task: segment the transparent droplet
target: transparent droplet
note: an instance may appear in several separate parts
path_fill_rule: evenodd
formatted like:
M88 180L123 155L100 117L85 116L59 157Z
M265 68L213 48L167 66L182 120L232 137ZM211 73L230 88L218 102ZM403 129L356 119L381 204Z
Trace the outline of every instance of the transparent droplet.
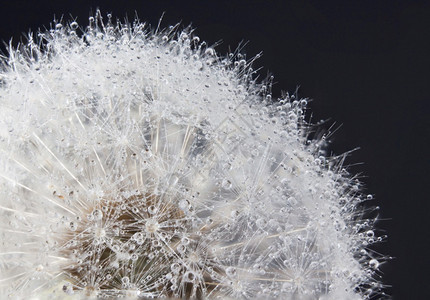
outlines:
M260 228L264 228L266 224L266 221L264 219L260 218L258 220L257 218L256 225Z
M232 210L230 214L233 219L236 219L240 214L241 213L237 210Z
M378 269L379 265L379 261L375 259L371 259L369 262L369 266L374 269Z
M231 181L227 179L223 179L222 182L222 187L226 189L230 189L232 186L232 185Z
M211 56L212 56L216 53L215 52L213 48L208 48L205 50L205 54Z
M184 199L185 200L181 200L179 203L179 207L183 210L186 210L187 209L189 205L189 201Z
M148 213L151 214L156 214L158 210L158 208L156 206L152 205L151 204L148 208Z
M226 270L227 277L228 276L230 276L231 277L236 275L237 273L236 268L232 267L228 267Z
M96 209L92 211L93 218L96 222L97 221L102 219L103 215L102 211L98 209Z
M184 277L186 281L192 282L196 280L196 276L195 273L194 273L190 271L189 271L185 273Z
M65 286L64 284L62 288L63 292L64 292L69 295L73 295L74 292L72 286L69 284L65 284Z
M78 27L78 23L75 21L74 21L71 23L70 24L71 29L76 30Z
M76 231L77 227L77 224L73 222L70 222L69 225L70 230L75 231Z
M173 263L171 266L171 270L174 274L178 274L181 268L179 264L177 263Z

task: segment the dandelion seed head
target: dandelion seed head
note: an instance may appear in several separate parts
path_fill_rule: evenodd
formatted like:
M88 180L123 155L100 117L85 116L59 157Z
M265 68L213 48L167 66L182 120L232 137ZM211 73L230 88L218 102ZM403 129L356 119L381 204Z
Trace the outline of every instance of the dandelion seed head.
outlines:
M0 294L19 299L35 295L57 299L106 298L125 297L131 299L161 298L220 299L348 299L371 298L380 292L381 287L376 278L382 258L368 247L380 239L373 229L374 219L363 219L360 203L373 198L362 194L360 184L342 168L342 157L325 157L325 139L309 138L312 126L305 121L306 102L289 95L275 101L270 93L271 79L257 83L251 61L240 54L221 57L188 28L181 32L176 26L153 32L140 22L114 24L110 16L106 22L98 11L85 29L75 21L68 24L55 23L49 31L40 33L17 50L11 49L8 58L4 58L0 81L0 250Z

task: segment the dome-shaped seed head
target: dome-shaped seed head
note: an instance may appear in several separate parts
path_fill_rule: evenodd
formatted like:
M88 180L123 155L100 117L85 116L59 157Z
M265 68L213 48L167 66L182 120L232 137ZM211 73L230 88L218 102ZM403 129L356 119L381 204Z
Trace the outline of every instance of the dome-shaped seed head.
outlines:
M217 299L350 299L371 298L378 293L381 285L374 279L381 260L368 246L381 239L372 230L374 220L363 219L360 204L368 198L360 193L360 183L342 168L343 157L325 157L325 139L309 137L314 127L305 121L306 101L288 95L276 100L270 96L271 80L256 82L250 61L240 54L221 57L188 29L181 31L174 27L153 31L140 22L114 24L110 17L105 21L98 11L85 29L75 22L69 24L55 23L49 31L40 33L3 59L0 80L0 294L13 299L27 299L31 296L46 299L128 298Z

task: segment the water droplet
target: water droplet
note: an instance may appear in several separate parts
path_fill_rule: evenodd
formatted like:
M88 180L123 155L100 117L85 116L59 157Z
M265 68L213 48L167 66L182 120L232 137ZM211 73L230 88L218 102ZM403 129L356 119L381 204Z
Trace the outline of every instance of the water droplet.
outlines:
M70 222L69 225L70 230L75 231L76 231L77 227L77 224L73 222Z
M158 208L156 206L152 205L148 207L148 213L151 214L156 214L158 210Z
M179 202L179 206L182 210L186 210L187 209L189 205L189 201L187 200L182 200Z
M64 292L69 295L72 295L74 292L72 286L69 284L65 284L62 289L63 291Z
M178 274L181 268L181 266L177 263L173 263L171 266L171 270L174 274Z
M184 277L186 281L192 282L196 280L196 276L193 272L189 271L185 273Z
M371 230L370 230L366 232L367 237L373 237L374 236L374 232Z
M232 210L231 214L230 214L233 219L237 218L240 214L241 213L237 210Z
M78 27L78 23L75 21L74 21L71 23L70 24L71 29L76 30Z
M232 185L231 181L227 179L223 179L222 182L222 187L226 189L230 189L232 186Z
M228 267L226 270L226 274L231 277L235 276L237 273L236 268L232 267Z
M287 199L287 203L291 206L293 206L297 205L298 202L297 201L294 197L290 197Z
M264 228L266 224L266 221L264 219L260 218L258 220L257 218L256 225L260 228Z
M213 56L215 53L214 49L210 48L208 48L205 50L205 54L211 56Z
M374 269L378 269L379 265L379 264L378 260L374 259L371 259L369 262L369 266Z
M178 252L183 254L184 252L185 254L186 248L183 244L181 244L177 246L177 250Z
M102 211L98 209L96 209L92 211L93 218L96 222L97 221L102 219L103 215Z

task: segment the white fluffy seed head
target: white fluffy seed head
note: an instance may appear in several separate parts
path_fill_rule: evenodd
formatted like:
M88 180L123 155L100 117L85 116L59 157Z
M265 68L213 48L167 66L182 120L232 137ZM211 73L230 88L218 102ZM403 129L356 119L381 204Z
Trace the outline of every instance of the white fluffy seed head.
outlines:
M319 139L307 140L311 127L303 120L307 101L288 96L272 102L269 82L255 83L249 61L238 55L220 57L188 29L180 33L175 26L155 33L146 29L145 25L136 21L133 25L104 23L99 12L90 19L89 26L78 35L79 24L73 22L66 26L57 22L50 31L41 33L19 51L11 49L0 76L0 273L0 293L12 298L49 297L54 299L100 297L154 298L287 299L347 299L372 298L381 288L374 278L380 263L368 246L378 240L372 230L373 220L363 220L357 206L365 200L358 183L341 168L341 158L323 156L324 141Z

